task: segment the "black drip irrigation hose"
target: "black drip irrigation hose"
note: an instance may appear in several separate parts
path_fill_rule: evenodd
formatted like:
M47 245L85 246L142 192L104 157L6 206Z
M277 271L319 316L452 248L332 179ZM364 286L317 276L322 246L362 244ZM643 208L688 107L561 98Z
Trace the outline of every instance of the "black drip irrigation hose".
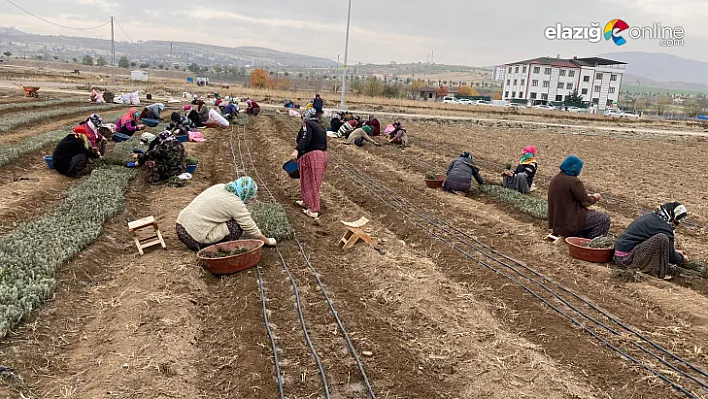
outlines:
M351 354L354 358L366 386L372 399L377 399L364 368L363 364L338 314L319 276L319 274L312 264L304 249L300 241L295 236L295 240L306 263L312 272L333 316L337 322L338 326L346 341ZM277 203L277 200L259 173L254 163L248 141L244 138L245 143L251 166L262 187L267 191L273 203ZM278 253L292 283L296 293L296 298L299 304L299 295L294 280L287 267L284 259L279 249L276 247ZM325 378L324 371L321 369L326 391L328 389ZM242 152L241 153L242 164L245 172L245 165ZM241 137L239 134L239 152L241 149L240 145ZM302 323L304 323L303 315L300 313ZM245 136L245 127L242 128ZM310 347L315 355L314 348ZM329 396L328 390L325 395ZM318 362L319 366L319 359L317 356Z
M282 375L281 374L277 349L274 337L271 330L266 305L266 300L263 285L261 266L257 265L256 267L258 282L260 296L261 298L263 315L266 328L267 334L271 342L271 346L273 354L279 394L279 399L285 399L284 392Z
M663 381L669 384L674 388L692 398L696 396L658 372L635 359L601 337L561 310L552 305L534 291L521 282L461 249L452 242L437 234L430 229L413 220L412 222L442 242L446 243L462 254L503 276L520 286L547 305L582 328L592 336L604 343L608 347L655 375ZM398 200L399 206L393 205L371 188L375 186L370 180L363 177L363 172L355 167L342 164L346 172L355 180L357 180L382 201L406 217L404 210L410 212L409 216L414 216L427 221L430 225L450 234L449 231L408 209ZM507 267L528 280L538 284L553 295L561 302L589 320L615 334L620 335L616 331L597 321L570 304L556 293L543 284L522 274L519 270L481 251L468 243L456 237L456 240L478 251L487 257ZM658 360L676 372L686 377L706 389L706 384L683 372L640 345L633 343L634 346ZM693 368L703 375L706 374L682 359L664 350L668 354ZM568 290L564 290L608 316L605 312ZM662 348L635 332L633 333L651 343L658 348ZM377 185L375 187L385 192L387 188ZM386 193L390 198L396 201L395 196L390 193ZM550 280L532 270L536 274L551 282ZM531 269L518 262L513 261L525 268ZM619 324L633 332L633 331L620 322ZM501 254L499 254L512 261L514 260ZM407 206L416 207L408 202ZM492 249L483 244L481 244L488 249ZM558 283L554 284L562 288ZM617 322L616 318L610 318ZM473 238L476 242L481 243Z
M635 203L612 196L612 195L599 193L605 198L611 201L623 204L636 209L644 213L644 214L653 212L653 211ZM688 226L706 231L708 231L708 227L688 220L682 220L680 227L681 226ZM476 157L475 158L475 162L501 168L505 168L505 165L494 161L486 160ZM419 159L415 159L414 162L415 162L437 171L442 170L437 166ZM552 180L546 176L539 175L536 177L546 182Z

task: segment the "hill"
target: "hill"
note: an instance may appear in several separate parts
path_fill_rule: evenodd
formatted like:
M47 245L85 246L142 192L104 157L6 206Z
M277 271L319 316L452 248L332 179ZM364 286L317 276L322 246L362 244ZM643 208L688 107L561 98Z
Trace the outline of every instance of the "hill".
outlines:
M617 52L601 54L599 56L623 61L628 63L626 71L629 74L638 76L646 79L671 85L673 88L689 90L704 90L708 87L697 88L695 84L708 85L708 62L697 61L668 54L658 53L636 52Z

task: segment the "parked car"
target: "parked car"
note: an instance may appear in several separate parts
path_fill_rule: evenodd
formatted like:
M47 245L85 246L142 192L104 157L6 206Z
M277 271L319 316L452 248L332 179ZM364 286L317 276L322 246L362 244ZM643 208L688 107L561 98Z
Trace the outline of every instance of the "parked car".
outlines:
M569 106L561 109L564 110L568 112L575 113L583 112L584 110L581 108L574 106Z
M490 101L482 100L477 100L477 101L473 103L476 105L486 106L490 106L492 105Z
M535 109L551 110L555 110L555 107L554 107L550 105L545 105L541 104L533 107Z
M638 117L640 116L631 112L622 112L622 116L620 117L634 119L640 118Z
M474 101L469 99L460 99L456 101L458 102L456 103L464 105L470 105L474 104Z
M522 104L514 103L509 103L503 106L509 108L525 109L528 107Z
M457 99L453 98L455 97L451 97L445 96L447 97L443 97L443 103L447 104L449 103L453 104L458 103Z

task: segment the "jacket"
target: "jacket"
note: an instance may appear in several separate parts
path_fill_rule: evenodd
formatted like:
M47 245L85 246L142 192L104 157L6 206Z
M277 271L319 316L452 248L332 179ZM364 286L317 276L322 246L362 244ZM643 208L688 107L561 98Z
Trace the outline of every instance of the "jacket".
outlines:
M160 106L162 105L162 109L164 109L164 105L160 104L156 103L157 104L152 104L145 107L141 113L141 119L144 118L160 120L161 119L160 114L161 111Z
M143 154L139 154L138 160L141 165L147 160L155 161L162 169L162 175L167 177L178 176L186 170L185 157L185 151L181 142L175 140L161 142ZM155 141L159 139L155 139L151 144L151 148Z
M331 131L337 133L343 124L343 120L342 122L341 119L337 118L332 118L330 122L330 125Z
M459 157L451 162L446 173L447 177L446 180L452 181L464 186L471 185L473 177L480 185L484 183L484 179L480 174L478 169L471 158L463 157Z
M102 135L96 131L95 132L89 127L85 124L81 124L74 128L73 132L77 134L82 134L86 136L92 148L93 147L97 147L98 142L102 141L104 139Z
M559 172L552 180L548 189L548 218L549 226L555 235L559 235L567 237L576 236L583 228L586 222L588 212L587 208L596 202L595 198L588 195L581 180L577 177L567 175L563 172Z
M201 122L207 122L209 119L209 108L205 105L201 105L203 106L198 107L197 112L199 116Z
M322 98L318 98L316 97L313 101L313 107L317 110L322 110L323 106L323 102Z
M81 135L77 135L72 133L64 137L57 145L54 150L52 157L53 166L56 171L64 175L68 173L72 159L76 155L83 154L90 158L98 158L98 154L92 151L87 137Z
M364 123L365 127L367 125L372 127L371 137L372 136L379 136L381 132L380 122L376 119L375 118L370 121Z
M669 263L677 265L682 264L684 260L683 256L675 251L674 244L674 231L668 223L660 217L654 213L648 213L633 221L615 242L615 250L628 253L633 251L636 246L644 242L650 238L658 234L664 234L668 237L670 242L669 257Z
M116 132L124 134L130 136L132 136L135 132L140 130L137 123L131 119L124 122L121 118L116 123Z
M537 163L533 162L534 163L523 164L519 164L514 172L515 176L520 173L525 173L527 176L528 186L531 187L537 170Z
M300 130L297 137L297 143L298 157L302 157L306 153L317 150L327 151L327 138L326 131L319 121L315 120L308 120L303 122L303 126Z
M353 144L356 139L361 137L366 142L368 142L376 145L378 143L371 138L369 136L362 128L357 128L350 133L346 140L347 145L348 144Z

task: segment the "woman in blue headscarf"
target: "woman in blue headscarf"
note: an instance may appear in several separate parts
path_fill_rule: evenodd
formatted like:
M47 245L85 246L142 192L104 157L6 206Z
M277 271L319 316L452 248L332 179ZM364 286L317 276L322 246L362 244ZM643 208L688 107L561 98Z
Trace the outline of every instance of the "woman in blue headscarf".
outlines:
M277 245L275 239L265 237L253 220L245 203L256 196L257 186L251 177L243 177L235 181L225 184L217 184L207 189L200 194L185 208L178 215L176 227L177 236L186 247L195 251L216 243L239 240L244 233L247 238L259 239L269 246Z
M583 161L573 154L564 160L560 167L560 171L552 180L549 186L548 201L548 218L549 226L553 231L554 235L565 237L575 237L594 238L605 235L609 232L610 224L610 216L587 209L603 198L597 193L589 196L582 182L578 177L583 167Z

